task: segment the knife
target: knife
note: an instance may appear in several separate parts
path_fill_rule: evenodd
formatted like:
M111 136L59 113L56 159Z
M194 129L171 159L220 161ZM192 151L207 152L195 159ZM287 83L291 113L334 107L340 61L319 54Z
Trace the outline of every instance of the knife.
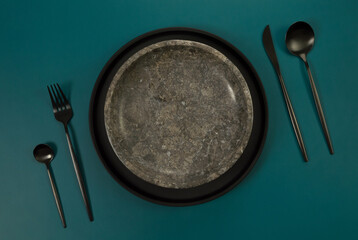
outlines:
M303 139L300 130L290 99L288 95L282 75L280 69L273 42L269 25L267 25L263 33L263 44L266 52L278 76L281 87L288 111L294 131L301 151L305 162L308 162L308 159Z

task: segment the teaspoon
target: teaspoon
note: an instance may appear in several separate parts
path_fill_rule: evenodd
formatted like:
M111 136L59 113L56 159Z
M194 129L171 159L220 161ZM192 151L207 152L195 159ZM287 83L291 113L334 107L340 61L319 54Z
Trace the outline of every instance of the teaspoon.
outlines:
M49 177L53 193L56 203L59 214L64 228L66 228L66 223L65 221L61 203L56 186L53 179L52 172L50 168L50 162L53 160L54 156L54 152L51 147L45 144L38 144L33 151L33 154L35 158L38 162L43 163L46 165L47 172Z

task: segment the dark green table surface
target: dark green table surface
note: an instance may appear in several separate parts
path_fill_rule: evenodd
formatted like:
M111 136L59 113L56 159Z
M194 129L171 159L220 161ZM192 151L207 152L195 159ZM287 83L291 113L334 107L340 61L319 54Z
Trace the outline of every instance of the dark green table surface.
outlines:
M0 214L0 240L85 239L293 239L358 239L358 116L357 43L358 1L317 0L291 1L284 0L264 1L255 0L185 1L146 1L142 0L124 1L49 1L1 0L0 5ZM180 208L160 206L143 200L131 194L111 178L97 156L90 137L88 118L90 95L99 72L114 52L136 36L155 29L173 26L191 27L211 32L229 41L244 53L256 69L262 81L267 95L269 111L269 128L265 147L255 167L243 182L224 196L202 205ZM333 157L329 154L315 109L303 63L286 51L284 43L285 32L291 23L300 20L308 21L316 32L316 43L309 58L321 99L335 149ZM59 82L70 99L75 113L71 123L75 133L76 149L83 165L93 209L95 221L89 223L77 184L62 126L54 120L47 91L46 84ZM283 75L297 115L310 159L309 163L303 163L290 122L277 78L262 46L262 33L266 24L270 24ZM44 142L56 144L57 154L52 165L64 208L68 229L62 229L45 169L33 159L32 150L35 145Z

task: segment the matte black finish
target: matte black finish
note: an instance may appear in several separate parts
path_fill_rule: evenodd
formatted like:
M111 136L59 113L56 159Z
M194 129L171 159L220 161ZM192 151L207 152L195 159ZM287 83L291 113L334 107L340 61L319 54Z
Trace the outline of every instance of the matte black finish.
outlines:
M269 25L267 25L263 33L263 41L264 47L269 58L278 76L286 104L291 121L297 140L299 144L300 149L304 158L304 161L308 162L308 159L303 139L300 130L290 99L287 91L285 85L280 69L278 61L273 43Z
M248 173L254 165L261 152L266 137L268 118L266 99L261 83L253 67L240 51L224 40L209 33L198 30L185 28L170 28L166 29L162 29L148 33L136 38L117 51L107 63L100 74L94 87L91 99L89 118L91 134L93 139L94 145L104 165L111 175L125 188L138 196L155 203L173 206L184 206L202 203L213 199L222 195L230 190L242 180ZM247 82L252 97L254 113L253 128L248 144L240 158L229 170L218 178L208 183L196 187L181 189L164 188L145 181L138 177L128 170L118 158L111 146L105 129L104 118L104 103L107 91L113 77L118 68L131 56L139 50L154 43L170 39L177 39L190 40L204 43L216 49L222 53L232 61L240 70Z
M66 137L68 144L72 160L77 178L81 192L85 205L90 221L93 221L93 216L84 184L82 175L80 171L79 165L75 154L69 134L68 128L68 124L73 115L72 107L65 96L62 90L58 84L55 85L47 86L48 90L51 100L53 108L53 112L56 119L64 125Z
M46 165L47 172L49 177L53 194L55 198L56 204L60 217L62 223L64 228L66 228L66 224L63 212L62 206L54 180L50 165L50 162L53 160L54 156L54 152L51 148L51 147L45 144L39 144L34 148L33 153L34 156L37 161Z
M307 54L312 48L314 44L314 32L310 25L304 22L297 22L292 24L288 30L286 36L286 45L289 51L294 55L300 57L304 61L309 77L309 79L316 107L319 117L321 124L330 153L334 154L333 146L331 140L325 118L318 94L311 72L307 59Z

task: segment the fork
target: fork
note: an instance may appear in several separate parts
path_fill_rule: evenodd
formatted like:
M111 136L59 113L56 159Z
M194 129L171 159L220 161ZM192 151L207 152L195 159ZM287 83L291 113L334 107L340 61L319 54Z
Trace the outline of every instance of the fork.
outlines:
M59 85L60 84L54 84L47 87L51 99L54 115L56 120L60 122L64 125L65 131L66 136L74 168L77 178L81 192L85 205L90 221L93 221L93 216L87 195L82 175L80 171L78 162L73 148L68 129L68 124L73 115L73 111L70 104Z

